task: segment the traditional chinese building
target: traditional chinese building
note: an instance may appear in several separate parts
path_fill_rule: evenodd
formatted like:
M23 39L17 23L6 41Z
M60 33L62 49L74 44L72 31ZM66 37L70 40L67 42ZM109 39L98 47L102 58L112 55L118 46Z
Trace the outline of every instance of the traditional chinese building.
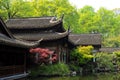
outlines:
M75 46L86 46L90 45L94 47L94 50L99 51L99 50L101 47L102 40L101 39L101 34L96 33L94 34L70 34L69 37L69 41Z
M36 41L40 39L42 39L41 43L40 43L39 47L44 48L49 48L51 50L56 51L54 52L58 54L58 61L65 62L65 63L69 61L68 60L69 53L67 41L68 41L68 36L69 32L64 29L63 24L63 19L62 21L63 16L59 19L55 19L57 18L52 16L50 17L42 17L36 18L38 17L34 18L23 18L9 19L6 23L8 27L13 34L15 38L31 41Z
M7 80L11 79L10 80L19 78L23 77L27 75L26 70L27 72L26 66L26 62L27 64L26 59L28 54L27 54L29 50L29 48L35 47L38 46L38 45L40 41L34 42L30 42L21 40L14 38L10 32L7 28L5 24L1 18L0 19L0 80Z

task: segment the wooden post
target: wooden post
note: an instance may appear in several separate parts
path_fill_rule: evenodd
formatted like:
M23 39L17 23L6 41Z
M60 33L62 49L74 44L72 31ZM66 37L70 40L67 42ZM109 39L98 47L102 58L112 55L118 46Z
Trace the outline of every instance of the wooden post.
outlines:
M59 45L58 47L58 51L59 55L58 53L59 59L59 64L61 60L60 55L61 57L61 50Z
M24 73L26 73L26 56L27 56L25 52L24 57Z

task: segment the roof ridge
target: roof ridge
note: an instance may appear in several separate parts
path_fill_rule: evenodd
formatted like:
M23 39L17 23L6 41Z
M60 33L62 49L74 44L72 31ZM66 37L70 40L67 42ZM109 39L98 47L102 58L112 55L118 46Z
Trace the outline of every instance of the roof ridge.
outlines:
M39 17L21 17L9 18L12 19L24 19L27 18L25 19L30 18L47 18L56 17L54 16L41 16Z
M6 23L8 27L8 28L13 29L25 29L29 28L30 29L37 28L41 29L54 27L59 24L63 22L61 21L63 20L59 19L55 21L53 20L54 16L51 20L51 18L48 20L41 20L43 19L39 20L41 19L35 19L37 20L32 19L31 21L28 19L18 19L18 22L17 19L10 19L6 21ZM32 20L33 20L33 21L32 22ZM58 27L59 27L59 26L58 25Z

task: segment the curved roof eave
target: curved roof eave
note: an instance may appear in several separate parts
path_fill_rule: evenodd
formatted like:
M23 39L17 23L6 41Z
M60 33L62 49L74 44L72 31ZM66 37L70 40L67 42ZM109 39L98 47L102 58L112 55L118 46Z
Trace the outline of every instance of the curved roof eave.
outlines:
M69 32L67 31L60 33L51 33L43 34L39 33L33 34L14 34L15 37L20 39L27 40L34 41L38 40L42 38L43 40L41 41L51 40L55 40L63 38L67 36L68 36Z
M16 47L26 48L30 48L38 46L42 39L35 42L32 42L20 40L16 39L12 39L2 34L0 34L0 44L11 46Z

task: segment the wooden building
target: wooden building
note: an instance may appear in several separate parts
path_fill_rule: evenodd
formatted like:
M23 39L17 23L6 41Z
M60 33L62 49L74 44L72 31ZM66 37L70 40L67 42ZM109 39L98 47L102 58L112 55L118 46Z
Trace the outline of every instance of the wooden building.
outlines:
M35 47L38 46L40 41L35 42L31 42L20 40L19 40L15 38L14 37L7 28L5 24L1 18L0 19L0 80L9 80L9 79L11 80L23 77L27 75L26 70L27 72L26 65L26 59L28 54L27 54L29 50L29 48Z
M40 43L39 47L44 48L49 48L51 50L55 51L56 54L58 54L58 61L67 63L68 62L68 58L69 54L67 40L68 42L68 36L69 32L64 29L63 24L63 19L62 21L63 15L60 19L56 19L56 17L52 16L48 16L50 17L41 17L37 18L39 17L31 18L19 18L6 20L8 21L6 23L8 27L13 34L15 38L31 41L36 41L40 39L42 39L41 43Z
M96 51L100 51L99 50L101 47L101 42L102 42L101 38L101 34L70 34L69 37L69 42L70 42L75 46L86 46L90 45L93 46Z

